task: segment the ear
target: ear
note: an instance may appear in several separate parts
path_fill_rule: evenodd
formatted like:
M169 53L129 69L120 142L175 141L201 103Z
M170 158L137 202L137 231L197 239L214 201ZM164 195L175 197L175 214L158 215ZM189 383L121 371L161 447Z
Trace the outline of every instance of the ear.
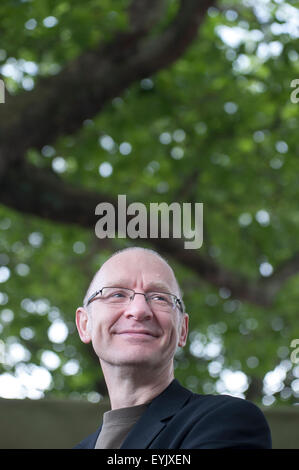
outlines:
M178 345L180 347L184 347L186 343L187 339L188 332L189 316L186 312L185 314L184 312L183 317L180 321L180 333Z
M76 311L76 324L77 328L81 341L85 343L89 343L91 341L90 322L89 314L85 308L83 307L79 307Z

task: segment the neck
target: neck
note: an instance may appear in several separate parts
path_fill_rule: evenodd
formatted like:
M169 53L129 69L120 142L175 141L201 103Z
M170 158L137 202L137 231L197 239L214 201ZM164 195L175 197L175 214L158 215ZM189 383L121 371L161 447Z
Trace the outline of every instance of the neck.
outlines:
M151 370L145 375L139 368L137 369L130 367L111 367L108 363L101 363L109 395L112 410L120 408L130 407L146 403L150 401L164 391L174 378L173 367L169 370L162 369L164 370L155 371Z

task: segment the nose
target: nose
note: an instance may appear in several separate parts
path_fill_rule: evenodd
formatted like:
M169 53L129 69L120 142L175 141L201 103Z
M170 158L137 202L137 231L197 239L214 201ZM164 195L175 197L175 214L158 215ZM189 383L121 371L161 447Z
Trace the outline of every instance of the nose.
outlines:
M126 317L134 317L135 319L142 320L149 319L153 316L152 311L147 301L146 300L144 295L140 293L135 293L134 297L130 302L126 308L125 313Z

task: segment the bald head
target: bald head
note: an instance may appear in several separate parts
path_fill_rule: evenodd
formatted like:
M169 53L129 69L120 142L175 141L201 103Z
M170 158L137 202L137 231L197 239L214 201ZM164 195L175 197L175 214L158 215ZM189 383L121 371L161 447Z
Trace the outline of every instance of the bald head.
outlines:
M86 306L89 297L97 290L102 287L112 284L126 287L128 282L133 280L134 276L142 278L147 271L153 273L152 280L154 286L162 291L168 286L175 295L182 300L182 294L173 270L165 259L159 254L153 250L140 247L130 247L118 251L111 255L96 273L91 282L84 299L84 305ZM184 305L182 301L183 312L185 310Z

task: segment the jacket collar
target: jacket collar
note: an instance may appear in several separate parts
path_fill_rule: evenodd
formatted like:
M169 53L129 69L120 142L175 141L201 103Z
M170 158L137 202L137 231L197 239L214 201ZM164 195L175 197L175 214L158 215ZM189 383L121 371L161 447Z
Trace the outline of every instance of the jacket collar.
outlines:
M186 402L191 397L192 393L188 390L180 385L176 378L174 379L164 391L156 397L152 401L145 412L131 430L122 445L120 449L141 449L148 448L152 441L167 424L167 420L175 414Z

